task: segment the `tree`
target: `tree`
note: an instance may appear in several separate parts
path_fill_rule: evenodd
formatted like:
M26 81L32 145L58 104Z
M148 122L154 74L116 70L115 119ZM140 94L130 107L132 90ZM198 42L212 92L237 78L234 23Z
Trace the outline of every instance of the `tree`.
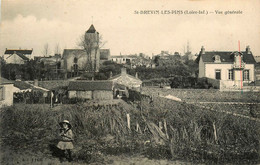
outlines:
M43 53L44 57L48 56L50 52L49 45L47 42L44 46L42 53Z
M59 43L56 43L54 51L55 54L61 54L61 52L60 48Z
M96 70L96 63L95 61L93 66L93 62L92 57L91 55L93 51L95 59L93 60L96 60L97 56L98 49L102 47L103 47L106 42L102 42L102 36L101 36L97 33L98 34L94 33L94 35L89 34L89 35L86 33L80 37L80 41L79 41L78 45L85 50L88 58L88 62L86 67L84 68L87 69L91 72L95 72Z

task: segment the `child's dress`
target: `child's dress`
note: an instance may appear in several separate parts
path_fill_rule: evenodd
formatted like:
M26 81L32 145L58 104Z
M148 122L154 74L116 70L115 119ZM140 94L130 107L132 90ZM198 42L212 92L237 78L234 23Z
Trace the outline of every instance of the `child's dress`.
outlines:
M61 138L58 144L57 145L58 148L62 150L69 150L74 148L72 141L73 141L73 134L71 129L66 129L68 130L61 129L60 132L61 132L60 134Z

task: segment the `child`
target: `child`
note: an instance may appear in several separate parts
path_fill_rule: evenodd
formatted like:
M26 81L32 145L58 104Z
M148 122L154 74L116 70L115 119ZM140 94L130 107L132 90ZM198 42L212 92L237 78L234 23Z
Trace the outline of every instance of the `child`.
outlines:
M68 120L65 120L59 123L59 124L61 127L59 134L60 138L60 140L57 145L57 147L61 150L63 155L61 156L65 157L65 152L67 152L68 156L68 160L71 161L72 161L71 151L74 147L72 142L73 140L73 134L71 129L71 125Z

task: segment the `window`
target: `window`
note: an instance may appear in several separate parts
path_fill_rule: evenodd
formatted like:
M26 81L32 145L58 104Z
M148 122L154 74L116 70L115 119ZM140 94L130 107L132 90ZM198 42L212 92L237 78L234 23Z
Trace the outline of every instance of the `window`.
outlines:
M243 81L248 81L249 79L249 70L244 70L243 73Z
M74 61L74 63L77 64L78 62L78 60L75 56Z
M213 57L214 61L215 62L221 62L220 57L219 55L216 55Z
M228 71L228 78L229 80L233 80L234 79L233 76L233 70L231 69L229 70Z
M215 79L220 80L221 80L221 70L215 70Z

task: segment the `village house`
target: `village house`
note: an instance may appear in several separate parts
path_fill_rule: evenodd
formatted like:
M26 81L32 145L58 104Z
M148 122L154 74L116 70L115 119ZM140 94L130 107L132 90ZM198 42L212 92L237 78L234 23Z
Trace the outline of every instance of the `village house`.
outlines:
M43 65L46 70L48 70L48 74L44 75L48 78L53 79L60 79L64 78L64 72L62 68L61 67L61 54L56 54L53 56L46 57L42 57L38 56L33 58L40 64Z
M137 59L138 56L136 55L123 55L119 54L121 55L115 55L111 56L111 61L112 61L118 64L128 64L130 65L133 61Z
M161 53L155 56L153 56L153 60L156 66L160 66L173 65L178 64L182 62L181 57L179 53L180 52L176 52L173 54L171 54L167 51L161 51Z
M172 54L170 54L169 51L161 51L161 53L156 55L157 56L161 57L159 58L162 59L168 59L174 55Z
M110 49L100 49L100 64L102 64L106 61L110 61L110 57L111 59L110 54Z
M68 89L68 97L71 98L77 98L89 100L112 100L113 98L113 81L87 81L75 80L77 81L73 81L69 82Z
M196 60L199 64L199 78L204 77L220 81L220 88L235 88L240 89L244 86L250 83L255 81L255 64L256 62L252 53L249 46L246 47L246 51L239 52L237 51L232 52L226 51L205 51L205 48L202 46L201 50L197 59Z
M7 49L7 47L3 56L3 58L6 62L8 64L27 64L25 63L31 59L33 59L32 55L33 49L29 50L23 49Z
M36 59L38 63L39 61L39 63L42 62L45 64L43 65L48 65L56 67L57 64L61 63L61 54L56 54L53 56L46 57L38 56L34 57L35 61Z
M108 79L114 82L114 84L118 84L122 86L122 85L128 88L129 89L133 89L139 91L141 90L142 81L138 78L137 79L137 75L136 73L136 77L132 76L128 74L127 75L126 68L122 68L121 71L121 73L110 78Z
M91 25L89 29L85 32L85 36L84 36L87 41L85 42L89 42L89 46L88 50L91 57L91 62L86 50L84 49L64 49L61 61L61 68L67 73L68 73L75 72L73 73L88 71L91 69L90 67L90 63L92 64L92 70L97 72L99 71L100 63L100 49L98 44L99 40L99 33L98 33L93 25Z
M12 81L10 81L4 78L0 77L1 78L0 81L0 108L6 106L12 106L13 104L13 96L14 86L14 82Z

